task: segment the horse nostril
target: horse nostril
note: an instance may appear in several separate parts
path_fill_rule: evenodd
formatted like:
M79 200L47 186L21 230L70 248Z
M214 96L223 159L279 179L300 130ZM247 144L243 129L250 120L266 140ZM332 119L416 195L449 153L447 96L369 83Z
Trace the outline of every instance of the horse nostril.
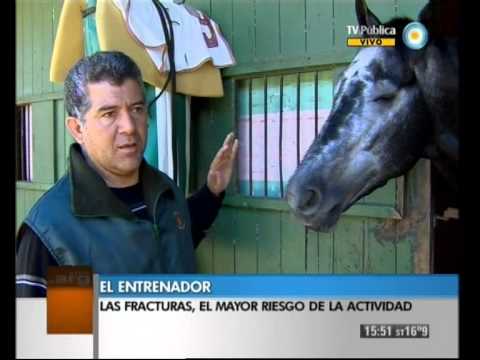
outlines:
M297 207L298 209L303 211L314 208L319 203L321 196L319 190L314 188L309 188L301 193L299 196Z

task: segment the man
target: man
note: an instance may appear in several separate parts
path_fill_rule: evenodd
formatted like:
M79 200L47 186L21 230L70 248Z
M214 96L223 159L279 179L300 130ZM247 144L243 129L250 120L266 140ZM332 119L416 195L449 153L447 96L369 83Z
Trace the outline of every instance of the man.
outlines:
M147 109L140 70L129 57L119 52L99 52L78 62L70 71L65 81L65 102L68 116L65 124L76 142L70 147L70 166L68 172L34 205L21 226L16 242L17 256L16 272L17 296L46 296L46 267L58 265L89 265L95 273L190 273L195 271L194 249L216 217L231 176L239 141L230 133L212 162L205 186L187 201L181 191L169 177L148 165L143 158L147 129Z

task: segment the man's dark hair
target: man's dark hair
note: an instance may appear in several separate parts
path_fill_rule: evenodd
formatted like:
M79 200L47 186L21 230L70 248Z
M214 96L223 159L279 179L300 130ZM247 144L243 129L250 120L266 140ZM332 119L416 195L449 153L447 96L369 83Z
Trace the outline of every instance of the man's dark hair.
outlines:
M133 60L122 52L110 51L102 51L81 59L69 72L64 83L65 93L65 103L67 114L83 121L85 113L88 111L91 105L87 88L88 84L104 81L108 81L111 85L120 86L128 79L136 81L143 91L143 82L140 70Z

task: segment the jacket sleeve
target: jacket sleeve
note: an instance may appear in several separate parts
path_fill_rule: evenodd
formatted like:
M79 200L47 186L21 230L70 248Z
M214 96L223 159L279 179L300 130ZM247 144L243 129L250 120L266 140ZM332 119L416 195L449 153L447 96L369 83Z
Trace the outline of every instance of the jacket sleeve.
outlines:
M218 197L211 192L206 184L201 189L187 199L188 206L191 219L192 235L195 249L206 235L206 231L210 228L217 216L221 207L225 193L226 192L221 193Z
M36 234L33 232L29 226L24 223L21 226L16 239L16 297L46 297L47 281L47 271L49 266L58 266L55 260Z

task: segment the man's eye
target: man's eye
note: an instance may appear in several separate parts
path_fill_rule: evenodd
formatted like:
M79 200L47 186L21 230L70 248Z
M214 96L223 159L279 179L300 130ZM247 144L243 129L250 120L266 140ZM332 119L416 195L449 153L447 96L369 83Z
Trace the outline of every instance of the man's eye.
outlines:
M143 113L145 110L143 106L137 106L133 108L133 112L136 113Z
M108 112L107 112L103 114L102 113L102 117L108 119L113 118L114 114L114 112L112 111Z

